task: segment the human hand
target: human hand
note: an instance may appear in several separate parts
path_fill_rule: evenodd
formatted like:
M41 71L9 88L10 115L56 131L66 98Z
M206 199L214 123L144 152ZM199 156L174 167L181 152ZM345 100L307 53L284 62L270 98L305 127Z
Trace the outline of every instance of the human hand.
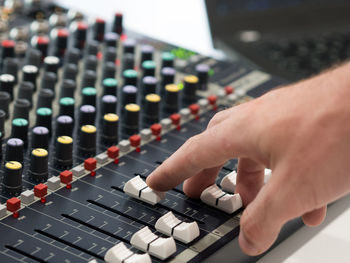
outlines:
M160 191L167 191L185 180L183 187L184 193L193 198L198 198L203 190L214 183L219 171L227 160L239 157L236 192L241 195L245 209L241 218L239 241L242 250L249 255L258 255L267 250L275 241L282 226L289 220L301 216L306 225L315 226L322 222L326 214L326 205L344 195L350 191L350 160L350 99L350 63L341 67L326 72L321 75L287 87L274 90L257 99L218 113L213 118L204 132L191 138L149 176L146 181L150 188ZM264 168L270 168L272 172L271 179L264 185Z

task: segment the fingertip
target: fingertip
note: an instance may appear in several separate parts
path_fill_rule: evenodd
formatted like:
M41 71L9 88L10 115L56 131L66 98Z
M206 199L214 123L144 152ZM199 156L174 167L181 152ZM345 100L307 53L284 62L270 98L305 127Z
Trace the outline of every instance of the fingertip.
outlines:
M246 254L250 256L255 256L260 254L260 251L256 248L254 244L247 239L245 235L243 230L241 229L239 236L239 244L242 251Z
M314 210L304 214L302 217L302 219L305 225L312 227L315 227L320 225L324 220L326 216L327 210L327 206L323 206L323 207Z

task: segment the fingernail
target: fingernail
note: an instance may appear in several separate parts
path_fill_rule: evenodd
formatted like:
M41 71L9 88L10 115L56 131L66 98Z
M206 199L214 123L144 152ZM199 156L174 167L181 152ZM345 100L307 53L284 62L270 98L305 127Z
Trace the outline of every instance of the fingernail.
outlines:
M239 242L242 249L245 253L249 255L254 256L259 254L259 251L252 242L248 240L245 236L244 231L243 232L241 228L241 230L239 236Z

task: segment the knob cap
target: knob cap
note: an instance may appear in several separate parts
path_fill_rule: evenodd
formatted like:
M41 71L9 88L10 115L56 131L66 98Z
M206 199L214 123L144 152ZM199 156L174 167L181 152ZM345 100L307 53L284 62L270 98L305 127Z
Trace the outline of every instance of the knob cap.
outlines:
M22 189L22 172L23 168L21 163L16 161L7 161L5 165L3 178L2 185L2 189L4 194L11 196L17 196L21 193Z
M37 89L37 78L39 71L38 67L37 67L33 65L25 65L22 69L22 81L28 81L32 83L33 83L34 87L34 91L38 90Z
M182 100L183 103L188 106L189 105L195 103L197 100L196 93L198 86L199 82L198 77L197 77L193 75L189 75L184 78L184 87L182 93L183 93Z
M149 94L154 94L158 93L156 91L157 84L158 82L156 78L152 76L147 76L142 79L141 92L142 100L144 101L146 95Z
M82 105L91 105L95 107L96 105L96 96L97 92L95 88L91 87L86 87L82 89Z
M116 13L114 17L113 26L112 31L120 35L123 33L123 14L121 13Z
M14 103L13 118L22 118L27 120L29 119L30 103L27 99L16 99Z
M13 75L7 74L4 74L0 75L0 91L6 92L10 94L11 100L12 102L14 93L13 91L15 83L15 78Z
M102 97L101 104L101 120L105 114L110 113L116 113L117 111L117 97L112 95L105 95Z
M136 103L137 99L137 94L138 88L137 90L136 86L129 85L122 87L122 106L124 107L128 104L132 103Z
M155 76L156 64L154 61L150 60L147 60L143 62L141 68L142 66L143 77L150 76Z
M37 126L33 128L32 132L31 147L32 149L41 148L48 150L49 140L49 130L45 127L41 126Z
M105 80L104 78L102 85L103 83L103 94L106 95L110 95L117 96L117 92L118 82L116 79L112 78L106 78Z
M163 96L165 92L165 87L166 85L174 83L176 71L174 68L168 67L163 67L161 71L161 75L160 92L161 96Z
M17 96L18 99L25 99L29 101L30 102L30 106L32 109L33 102L32 98L33 98L34 87L32 83L30 82L21 82L19 85Z
M117 115L113 113L109 113L104 115L103 119L102 128L101 140L104 145L109 146L114 145L118 143L118 127L119 119L118 115Z
M175 57L172 53L168 52L163 52L162 55L162 66L161 66L162 68L167 67L174 67L174 63Z
M105 31L105 27L106 25L105 20L101 19L102 18L97 18L93 27L93 39L101 42L102 40L103 42Z
M58 68L59 68L60 60L58 57L54 56L46 56L44 60L44 68L45 72L51 72L57 74Z
M123 72L124 86L129 85L137 86L137 78L138 76L137 71L136 71L132 69L128 69Z
M12 124L11 137L14 138L18 138L22 140L24 144L25 149L26 148L28 144L28 122L26 119L20 118L15 118L17 119L13 119Z
M210 69L208 65L204 64L198 64L195 69L196 70L196 74L198 78L199 82L199 89L202 90L207 90L208 78L208 74Z
M62 115L58 117L57 116L56 127L56 137L63 136L69 136L71 137L73 132L74 124L73 118L67 115Z
M82 156L87 157L91 157L95 155L96 153L96 127L92 125L85 125L81 127L80 132L80 138L78 146L79 154Z
M74 112L75 100L72 98L66 97L64 97L59 100L60 109L59 110L59 115L67 115L74 119Z
M178 112L179 108L179 90L180 92L178 85L174 84L167 84L165 88L165 96L163 106L163 111L165 114L165 116Z
M41 107L43 108L38 108L36 112L36 126L42 126L47 128L49 132L50 137L51 136L52 130L52 110L49 108ZM40 148L39 146L38 148Z
M80 107L79 112L79 126L88 125L95 125L96 112L96 108L94 106L90 105L84 105Z
M159 115L160 103L161 99L159 95L155 94L147 94L145 98L144 111L143 113L142 120L144 127L149 127L153 124L159 122Z
M124 109L124 113L122 121L122 135L123 139L126 138L130 137L130 136L138 133L139 129L139 119L140 109L139 105L135 104L127 104Z
M67 136L61 136L57 138L56 142L55 161L55 165L60 168L64 169L68 169L72 167L73 165L73 140L71 137Z
M140 64L142 65L144 61L151 61L153 59L154 47L153 47L149 45L144 45L142 46L141 47L141 57Z
M37 107L38 108L44 107L48 108L52 108L52 104L54 97L54 91L49 89L40 89L38 96Z
M30 166L28 172L29 177L33 182L38 183L42 183L48 180L48 151L42 148L37 148L32 150L30 160Z
M21 139L17 138L9 138L6 144L6 150L5 161L9 161L14 160L12 161L17 161L23 164L24 145L23 141Z

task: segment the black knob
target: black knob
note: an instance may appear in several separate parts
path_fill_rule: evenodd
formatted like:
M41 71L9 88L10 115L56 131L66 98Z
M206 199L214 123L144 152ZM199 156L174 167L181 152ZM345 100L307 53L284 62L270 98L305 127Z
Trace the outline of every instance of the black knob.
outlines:
M34 88L33 84L30 82L21 82L18 89L17 96L18 99L25 99L29 101L30 103L30 107L32 107L32 100L33 96Z
M54 50L54 55L60 58L63 58L65 54L66 48L67 50L68 38L69 34L67 29L61 28L57 30L57 31Z
M15 49L14 51L15 46L15 42L11 40L3 40L1 43L1 60L3 61L5 58L10 57L14 57L15 55Z
M22 118L26 120L29 120L30 102L26 99L16 99L14 103L13 118L14 119L18 118Z
M7 140L6 147L5 161L10 161L12 160L17 161L23 164L24 145L23 140L22 140L18 138L11 138Z
M82 83L81 87L95 87L97 76L96 77L96 72L91 70L87 70L86 72L85 70L82 76Z
M122 69L124 73L126 71L124 70L134 69L135 62L135 58L134 54L130 53L126 53L125 55L124 53L122 64Z
M10 95L10 94L6 92L0 91L0 109L4 111L6 115L6 118L8 118L9 114Z
M49 130L45 127L41 126L37 126L32 129L32 131L31 148L34 149L38 148L42 148L48 150L49 140Z
M122 107L126 106L128 104L132 103L136 103L137 99L137 94L138 88L137 90L136 86L129 85L122 87Z
M28 144L28 122L26 119L20 118L15 118L17 119L13 119L12 123L11 136L13 138L18 138L22 140L24 144L25 149L26 148Z
M197 100L196 93L198 86L198 77L197 77L193 75L189 75L184 78L184 87L182 93L182 100L185 105L189 105L196 102Z
M74 80L70 79L64 79L62 82L60 90L60 98L67 97L74 98L74 94L76 89L76 82Z
M60 109L59 110L59 115L67 115L74 119L74 114L75 100L72 98L68 97L64 97L59 100Z
M17 84L18 80L18 71L19 63L17 58L7 58L4 60L3 67L3 73L13 75L15 78L15 84Z
M179 108L179 87L175 84L169 84L165 86L165 95L163 103L163 114L164 112L166 117L168 114L172 114L178 112Z
M115 62L117 54L117 49L114 47L106 47L104 51L104 56L103 56L105 64L107 62L109 62L115 63Z
M152 46L148 45L144 45L142 46L141 47L141 55L140 64L142 65L144 61L152 60L153 58L154 48Z
M41 80L41 89L49 89L55 92L55 88L57 81L57 74L53 72L44 72L42 77Z
M142 119L142 122L145 128L146 127L150 127L151 125L159 122L159 115L160 103L161 99L159 95L150 93L152 94L145 95L144 108Z
M113 26L112 30L114 31L112 32L118 33L120 36L123 32L123 17L122 13L116 13L114 17Z
M101 112L100 110L101 115L99 115L103 118L104 115L108 113L116 113L117 111L117 97L112 95L104 95L101 100Z
M147 76L142 79L141 91L141 95L144 101L144 98L147 94L156 93L156 89L157 85L158 82L156 78L151 76Z
M118 44L119 39L119 35L113 32L109 32L107 33L106 33L104 37L104 41L106 45L106 46L111 47L112 47L116 48Z
M161 96L163 96L165 92L165 87L166 85L174 83L176 71L174 68L168 67L163 67L161 71L161 75L160 92Z
M31 48L27 50L25 56L25 64L29 65L33 65L39 68L41 67L42 61L42 54L40 50L33 48Z
M76 64L74 64L70 63L66 62L69 63L64 66L63 75L63 79L69 79L75 81L78 73L78 68Z
M105 20L101 19L102 18L97 18L93 27L93 39L101 42L101 40L102 42L104 37L105 31Z
M150 60L147 60L142 63L142 67L143 77L150 76L155 76L156 64L154 61Z
M79 21L72 24L72 25L74 33L72 34L74 35L73 46L78 49L83 50L85 46L87 35L87 28L88 28L87 24L81 21Z
M208 74L210 69L208 65L204 64L197 64L195 70L196 68L196 72L198 79L199 84L199 89L202 90L207 90L208 78L209 75Z
M63 136L72 136L74 125L73 118L67 115L62 115L58 117L57 116L56 127L56 137Z
M72 64L78 64L78 63L80 59L81 54L80 49L71 47L66 51L65 58L65 63Z
M102 129L101 140L104 145L109 146L114 145L118 143L118 127L119 119L118 115L117 115L113 113L108 113L103 116Z
M35 48L40 51L42 55L42 59L46 57L48 54L48 49L50 40L49 37L42 35L38 36L38 35L34 36L33 36L31 40L31 45Z
M57 74L58 68L59 68L60 60L58 57L54 56L46 56L44 60L44 68L45 72L52 72L56 74Z
M98 41L90 40L87 45L86 50L86 55L92 55L96 56L99 50L99 45L100 43Z
M115 78L116 72L116 67L115 63L111 62L106 62L105 64L104 62L102 73L102 79L111 78Z
M22 81L28 81L32 83L33 83L34 87L34 91L36 91L37 87L37 81L38 71L39 73L38 67L37 67L33 65L25 65L22 69Z
M139 130L139 121L140 107L136 104L127 104L124 109L124 113L122 121L122 136L123 138L127 138L131 136L132 135L137 134Z
M174 63L175 57L171 52L163 52L162 55L162 62L161 66L162 68L167 67L169 67L173 68L174 67Z
M54 161L56 166L63 169L68 169L72 167L73 165L73 139L69 136L59 136L56 141L56 147Z
M124 54L129 53L130 53L134 54L135 52L136 41L133 39L128 38L128 39L123 42L123 52Z
M96 112L96 108L94 106L90 105L82 105L79 110L79 126L88 125L95 125Z
M91 157L95 155L96 153L96 127L92 125L83 125L80 130L80 134L78 146L78 150L80 155L86 157Z
M110 95L117 96L117 92L118 82L116 79L112 78L106 78L105 80L104 78L102 85L103 83L103 94L106 95Z
M42 108L38 108L36 111L36 126L41 126L45 127L49 130L49 134L51 137L52 125L52 109L43 107Z
M84 60L84 67L85 71L88 70L96 71L97 65L98 63L96 55L87 55Z
M40 89L38 96L37 104L37 108L45 107L48 108L52 108L52 104L54 97L54 91L49 89Z
M124 82L123 84L124 86L129 85L137 86L137 78L138 76L137 71L136 71L132 69L128 69L123 72L123 78Z
M21 193L22 189L22 165L20 162L14 161L7 161L5 165L3 178L2 185L2 189L4 194L11 196L17 196Z
M1 75L0 76L0 91L7 92L9 95L10 93L11 102L13 99L13 91L15 83L15 78L13 75L7 74L3 74Z
M95 88L90 87L86 87L82 89L82 105L91 105L95 107L96 105L96 96L97 92Z
M38 183L42 183L47 181L48 177L48 151L42 148L37 148L32 150L30 160L30 166L28 172L29 177L33 182Z

